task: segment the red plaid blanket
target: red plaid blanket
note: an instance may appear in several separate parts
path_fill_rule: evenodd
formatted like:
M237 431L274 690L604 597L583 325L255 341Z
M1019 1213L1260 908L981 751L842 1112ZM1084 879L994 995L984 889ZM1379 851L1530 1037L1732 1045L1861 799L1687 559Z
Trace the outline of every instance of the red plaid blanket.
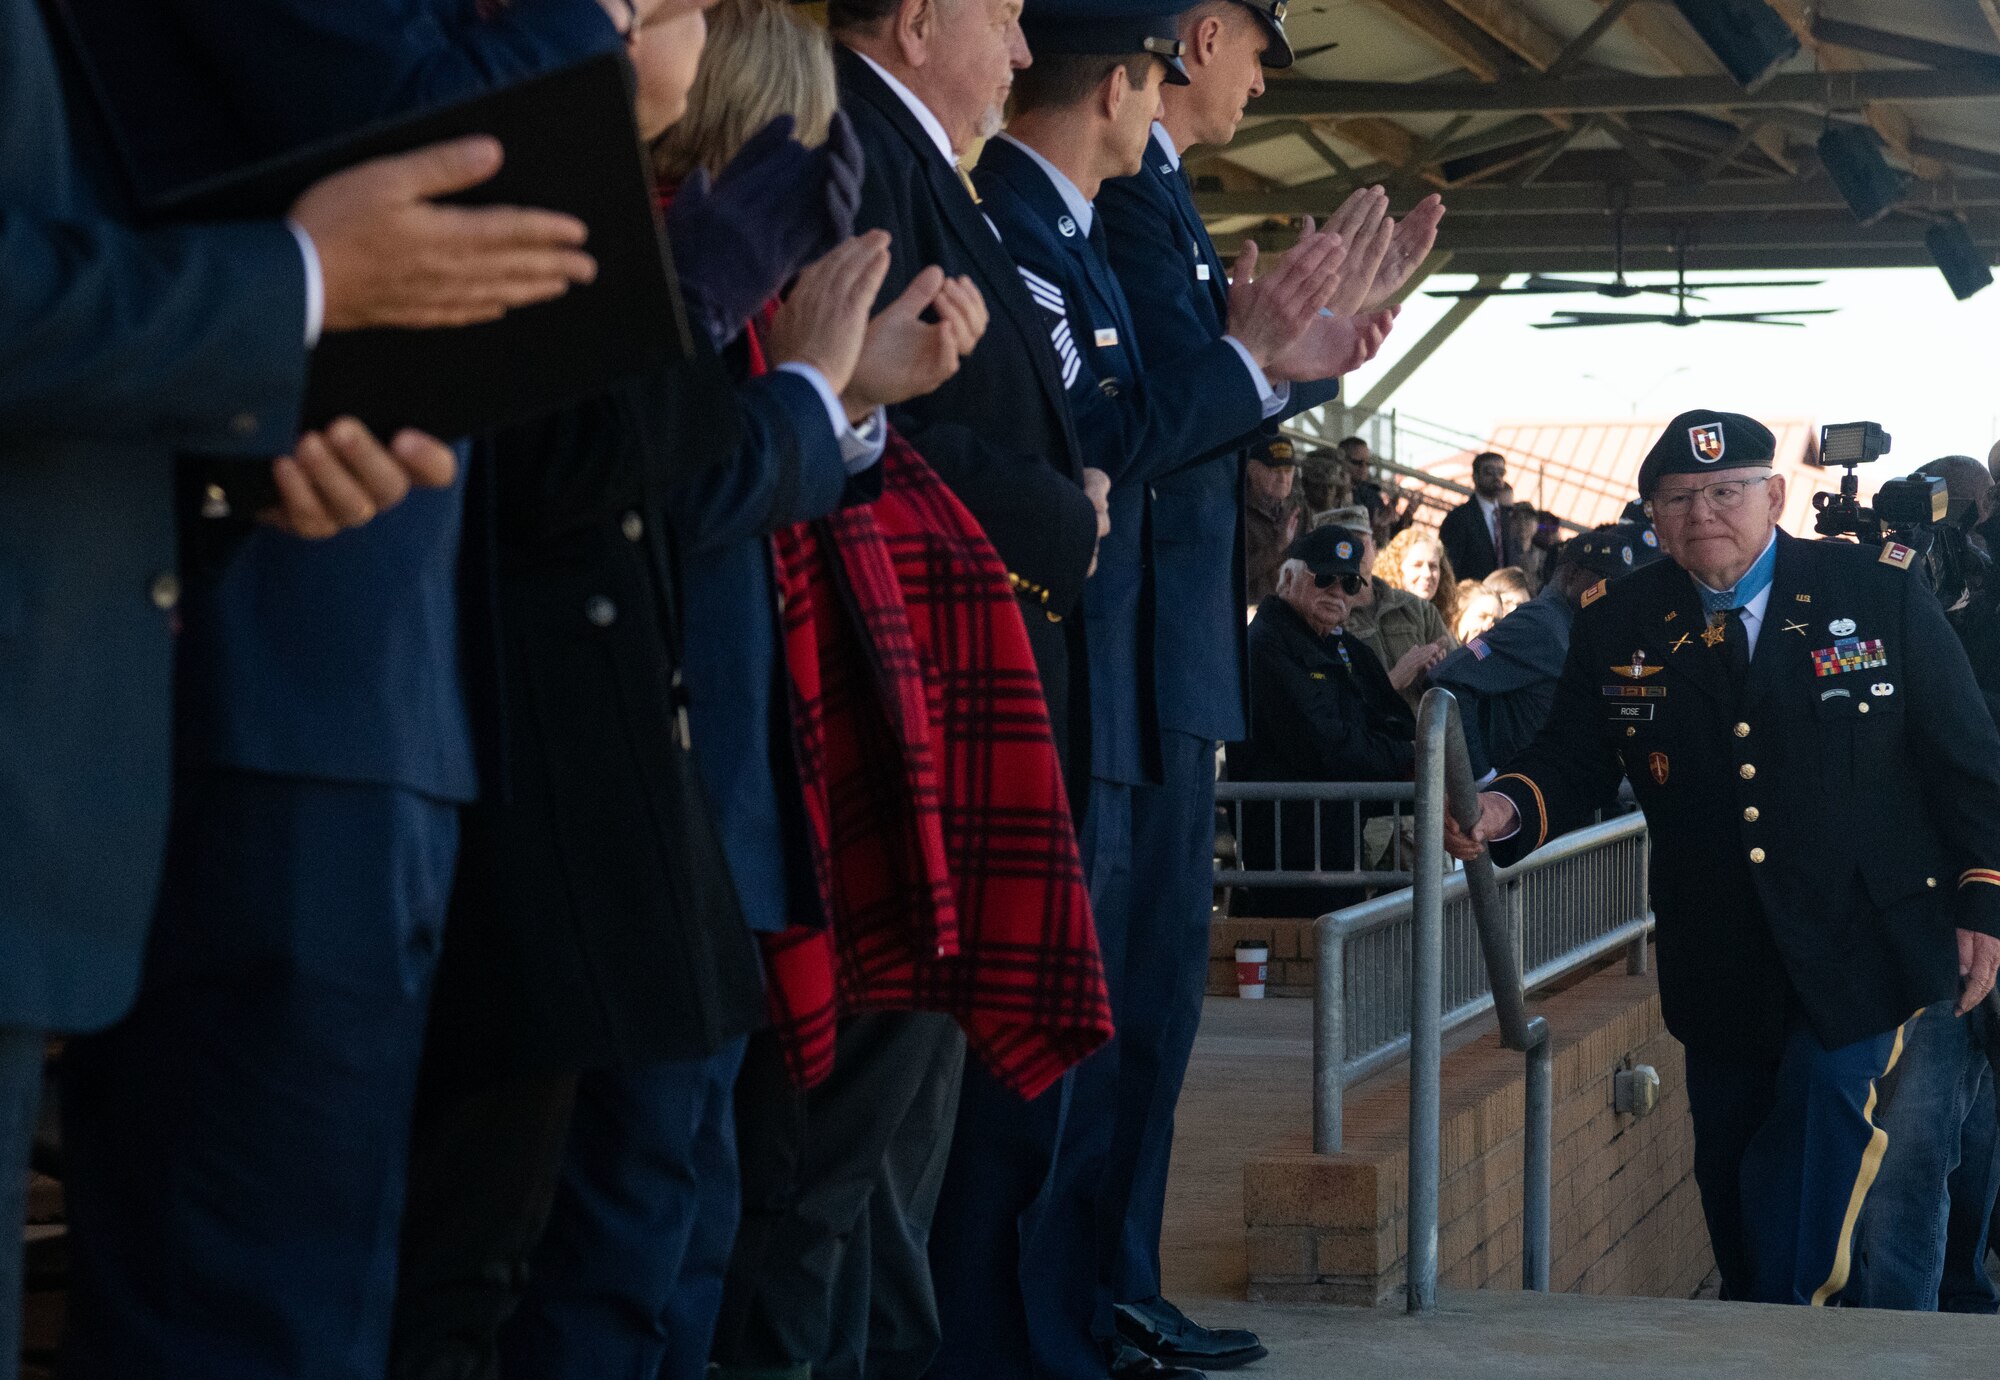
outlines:
M882 498L775 537L799 764L828 929L797 927L766 939L773 1015L795 1079L808 1087L831 1070L837 1019L865 1008L949 1012L964 1027L971 1048L1013 1091L1032 1098L1110 1037L1113 1026L1087 893L1036 666L1003 566L974 518L906 442L892 434L884 462Z

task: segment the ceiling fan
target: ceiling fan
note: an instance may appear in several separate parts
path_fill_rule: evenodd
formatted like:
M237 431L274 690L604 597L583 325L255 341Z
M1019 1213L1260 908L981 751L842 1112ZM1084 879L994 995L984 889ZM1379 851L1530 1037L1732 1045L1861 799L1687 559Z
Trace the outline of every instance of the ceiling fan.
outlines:
M1676 285L1629 283L1626 274L1625 215L1621 210L1614 215L1614 280L1608 283L1532 274L1519 286L1430 292L1431 297L1457 299L1482 299L1495 296L1575 294L1590 293L1621 300L1645 294L1669 295L1680 300L1702 300L1700 292L1718 289L1811 287L1822 285L1823 280L1779 280L1755 282L1709 282L1690 284L1685 279L1685 245L1682 241L1680 282Z
M1833 314L1840 309L1804 309L1696 315L1688 311L1687 302L1695 299L1687 280L1687 238L1683 236L1676 241L1677 286L1665 290L1676 295L1676 310L1671 314L1558 311L1556 320L1532 324L1542 330L1647 324L1687 327L1707 322L1766 325L1802 328L1805 322L1786 318ZM1711 287L1766 286L1817 286L1818 282L1769 282L1756 284L1745 283L1707 284Z

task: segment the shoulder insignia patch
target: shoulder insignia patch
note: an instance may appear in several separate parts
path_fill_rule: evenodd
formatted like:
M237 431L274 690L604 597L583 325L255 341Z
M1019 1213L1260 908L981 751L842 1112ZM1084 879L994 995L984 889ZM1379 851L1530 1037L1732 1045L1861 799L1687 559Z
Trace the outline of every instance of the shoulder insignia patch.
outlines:
M1585 592L1581 598L1581 606L1587 608L1606 594L1608 590L1608 580L1601 580Z
M1879 559L1880 563L1893 566L1908 571L1917 554L1913 547L1893 542L1885 545Z
M1491 650L1484 640L1474 637L1467 645L1477 660L1482 661L1488 658L1491 654Z

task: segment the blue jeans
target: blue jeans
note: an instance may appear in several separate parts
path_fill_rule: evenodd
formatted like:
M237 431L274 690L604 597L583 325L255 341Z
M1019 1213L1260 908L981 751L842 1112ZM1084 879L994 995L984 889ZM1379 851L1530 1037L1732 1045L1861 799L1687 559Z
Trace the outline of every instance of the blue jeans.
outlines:
M1952 1203L1946 1186L1962 1165L1962 1133L1990 1075L1985 1053L1968 1020L1957 1018L1949 1002L1928 1007L1906 1027L1904 1054L1891 1078L1884 1080L1875 1120L1888 1135L1888 1144L1856 1231L1854 1269L1841 1301L1847 1305L1915 1311L1936 1311L1945 1265L1947 1226ZM1986 1186L1967 1185L1983 1193Z
M1950 1209L1947 1228L1943 1277L1937 1302L1940 1311L1991 1315L2000 1311L2000 1292L1987 1274L1985 1261L1993 1235L1991 1225L1996 1214L1996 1196L2000 1194L2000 1121L1996 1121L1996 1083L1992 1064L2000 1054L2000 1032L1984 1007L1968 1016L1975 1041L1983 1045L1988 1067L1962 1129L1960 1161L1949 1181Z
M11 1375L21 1347L20 1309L23 1281L19 1234L26 1215L27 1167L39 1102L44 1041L42 1032L0 1027L0 1217L13 1238L0 1252L0 1374Z

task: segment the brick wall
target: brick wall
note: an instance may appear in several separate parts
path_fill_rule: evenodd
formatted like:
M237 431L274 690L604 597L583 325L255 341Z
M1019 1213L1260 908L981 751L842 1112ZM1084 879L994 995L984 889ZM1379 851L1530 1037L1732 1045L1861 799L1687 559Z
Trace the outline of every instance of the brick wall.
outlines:
M1270 947L1267 995L1275 997L1312 997L1314 988L1314 919L1234 919L1218 919L1212 923L1208 985L1209 995L1234 996L1237 992L1234 951L1236 943L1243 940L1266 941Z
M1690 1297L1713 1268L1692 1171L1692 1140L1680 1047L1665 1033L1653 978L1626 976L1621 963L1531 1006L1556 1032L1551 1286L1566 1292ZM1372 1304L1400 1297L1405 1279L1407 1082L1401 1069L1350 1093L1345 1109L1345 1153L1318 1157L1307 1148L1250 1160L1244 1170L1250 1297L1257 1299ZM1488 1034L1446 1055L1443 1080L1440 1278L1446 1288L1519 1288L1521 1263L1523 1059ZM1658 1107L1643 1119L1612 1111L1612 1075L1627 1062L1656 1067L1662 1083Z

